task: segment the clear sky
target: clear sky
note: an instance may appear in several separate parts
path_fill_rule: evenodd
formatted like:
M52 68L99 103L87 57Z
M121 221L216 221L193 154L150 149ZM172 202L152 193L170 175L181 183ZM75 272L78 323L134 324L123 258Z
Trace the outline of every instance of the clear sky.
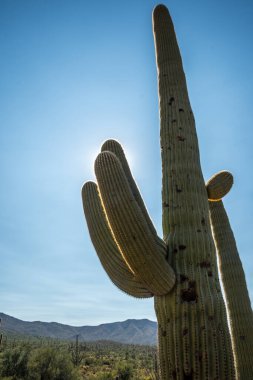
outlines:
M90 241L83 213L80 193L83 182L94 178L93 161L105 138L115 138L122 143L130 162L132 170L157 230L161 233L161 171L159 141L159 121L156 72L151 20L152 9L158 2L151 0L104 1L68 0L0 0L0 46L1 50L0 69L0 145L1 180L0 195L1 206L0 221L0 311L25 320L55 321L76 325L90 325L134 318L148 318L154 320L153 300L136 300L126 295L111 284L100 264ZM173 18L183 59L191 102L195 116L201 154L202 167L205 179L222 169L230 170L234 174L235 186L224 201L233 228L244 267L250 293L253 301L253 225L252 221L253 209L253 131L253 47L253 0L194 0L165 0Z

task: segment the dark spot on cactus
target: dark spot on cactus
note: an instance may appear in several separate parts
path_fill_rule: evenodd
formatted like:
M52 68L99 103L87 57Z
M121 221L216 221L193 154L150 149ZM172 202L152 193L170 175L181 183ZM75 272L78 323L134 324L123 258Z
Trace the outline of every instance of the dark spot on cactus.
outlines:
M179 112L184 112L184 109L180 108L179 107Z
M214 276L213 275L212 271L208 271L208 276L210 277Z
M198 234L200 232L202 231L199 229L197 229Z
M180 283L182 283L188 280L188 277L186 275L182 274L180 274Z
M162 330L162 336L165 337L166 337L166 330Z
M198 360L201 361L202 361L202 353L198 353Z
M187 374L184 372L184 378L182 379L187 380L193 380L193 372L191 369L191 372Z
M179 245L179 250L185 250L186 248L186 246L182 244Z
M240 338L241 340L245 341L246 337L243 335L241 335Z
M214 316L208 316L208 320L211 321L215 320L214 319Z
M206 222L205 223L205 219L204 216L201 220L201 224L204 226Z
M210 262L208 261L203 261L199 263L199 266L202 268L210 268L211 266Z
M170 318L168 318L167 321L167 323L170 323Z
M174 370L173 369L172 374L173 379L177 379L177 377L176 370Z
M197 302L198 296L196 290L196 282L194 281L189 281L189 285L188 289L181 290L181 298L183 302Z
M177 253L178 251L177 247L176 249L175 247L173 250L173 253Z
M178 135L180 136L177 136L178 141L184 142L185 141L185 137Z
M171 105L172 105L172 104L174 101L175 100L174 97L172 97L169 99L169 103L167 104Z
M163 207L169 207L169 204L165 202L163 202Z
M182 189L179 188L177 184L176 186L176 192L180 193L181 191L182 193Z
M172 123L176 123L177 121L178 120L174 119L173 118Z
M183 336L184 336L188 334L188 330L189 329L185 328L183 330Z
M205 330L205 326L201 326L201 330Z
M136 236L134 235L132 235L133 240L136 241Z

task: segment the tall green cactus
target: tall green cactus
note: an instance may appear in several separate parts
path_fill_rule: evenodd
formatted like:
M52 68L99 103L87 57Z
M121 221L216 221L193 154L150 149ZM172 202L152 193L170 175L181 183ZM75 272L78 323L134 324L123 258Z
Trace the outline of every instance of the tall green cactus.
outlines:
M234 236L222 201L222 193L227 192L232 185L233 181L232 175L227 172L220 172L209 180L206 185L208 193L211 223L217 251L220 274L225 294L226 304L231 331L233 349L235 357L236 378L242 380L249 379L253 379L253 317L250 300L247 288L244 272L237 248Z
M153 27L155 40L159 87L162 167L163 240L158 237L130 171L122 148L116 141L110 140L105 143L95 162L95 170L98 186L92 182L85 183L82 191L83 205L91 238L103 266L110 278L120 289L135 297L154 297L155 309L158 322L159 364L162 380L173 379L182 379L224 380L235 378L234 363L225 307L219 281L216 254L209 218L209 209L208 196L201 170L195 124L188 96L185 76L173 26L168 10L164 5L158 5L153 12Z

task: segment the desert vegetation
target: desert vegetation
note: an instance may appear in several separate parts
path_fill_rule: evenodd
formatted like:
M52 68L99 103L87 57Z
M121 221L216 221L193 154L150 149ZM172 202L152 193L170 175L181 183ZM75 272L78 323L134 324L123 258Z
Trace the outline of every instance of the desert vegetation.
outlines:
M57 340L39 337L7 336L3 337L0 354L0 379L5 380L80 380L86 379L89 380L154 380L158 379L157 375L156 358L156 347L152 346L130 345L104 341L94 342L80 342L77 340L69 341Z

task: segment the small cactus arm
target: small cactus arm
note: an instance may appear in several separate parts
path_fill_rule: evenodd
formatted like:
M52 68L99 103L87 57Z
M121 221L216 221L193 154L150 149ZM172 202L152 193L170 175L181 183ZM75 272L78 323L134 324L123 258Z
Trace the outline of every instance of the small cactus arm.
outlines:
M247 288L244 272L232 230L223 203L221 199L229 190L233 182L233 178L231 174L227 172L220 172L211 178L206 185L208 193L210 212L210 216L217 252L220 273L225 295L227 311L230 324L237 379L244 380L249 380L253 379L253 317L250 300Z
M235 378L232 348L225 308L219 281L216 255L209 218L209 208L207 192L201 170L194 118L188 97L186 82L173 25L167 7L160 5L153 11L153 24L158 72L160 111L160 127L162 163L163 240L158 237L140 194L132 176L123 151L119 144L113 140L107 140L95 162L95 171L98 187L93 183L84 184L83 197L84 210L92 240L102 264L113 282L129 294L138 297L153 296L158 323L159 365L162 380L183 380L187 379L202 380L230 380ZM118 274L118 265L121 269Z

